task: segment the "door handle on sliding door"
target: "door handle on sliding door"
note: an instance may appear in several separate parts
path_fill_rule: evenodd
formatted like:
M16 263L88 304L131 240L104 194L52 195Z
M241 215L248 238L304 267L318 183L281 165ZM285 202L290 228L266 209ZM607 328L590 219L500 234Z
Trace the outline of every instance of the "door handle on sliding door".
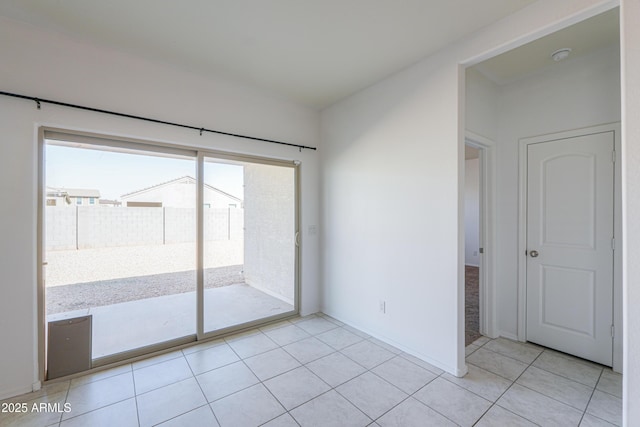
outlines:
M296 247L299 247L300 245L300 234L298 230L295 234L295 243Z

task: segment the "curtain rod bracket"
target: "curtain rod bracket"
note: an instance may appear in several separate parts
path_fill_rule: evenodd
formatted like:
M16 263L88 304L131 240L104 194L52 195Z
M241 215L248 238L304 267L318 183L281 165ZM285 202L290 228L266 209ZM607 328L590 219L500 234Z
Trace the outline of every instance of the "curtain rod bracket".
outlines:
M35 98L34 101L35 101L37 105L37 109L40 110L41 110L41 104L39 99L37 98Z
M202 136L204 129L205 128L200 128L199 134L201 135L199 136Z

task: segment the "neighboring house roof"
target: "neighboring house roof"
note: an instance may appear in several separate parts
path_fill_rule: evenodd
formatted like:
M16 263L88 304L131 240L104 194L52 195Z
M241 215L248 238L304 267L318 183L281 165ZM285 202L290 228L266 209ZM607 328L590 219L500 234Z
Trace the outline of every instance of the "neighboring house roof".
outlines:
M95 189L85 189L63 188L59 188L47 187L47 195L54 195L63 196L68 195L69 197L100 198L100 191Z
M183 176L178 178L155 185L122 195L121 198L124 199L132 197L141 194L145 192L177 183L183 182L184 183L191 183L196 184L195 178L188 176ZM242 199L225 192L207 184L204 184L204 187L210 190L235 200L242 203Z

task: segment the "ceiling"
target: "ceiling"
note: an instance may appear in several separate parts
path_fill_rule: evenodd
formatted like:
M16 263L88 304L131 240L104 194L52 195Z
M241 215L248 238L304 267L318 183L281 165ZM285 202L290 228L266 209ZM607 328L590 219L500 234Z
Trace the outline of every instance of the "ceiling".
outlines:
M323 108L404 68L445 46L526 6L536 0L224 0L3 0L0 4L0 15L66 34L72 37L155 60L174 64L197 73L216 74L245 84L262 88L311 107Z
M494 57L475 66L475 68L495 83L500 85L509 83L537 71L555 65L551 55L556 50L567 47L572 49L569 58L574 59L606 47L619 45L619 9L616 8L573 25L498 56Z

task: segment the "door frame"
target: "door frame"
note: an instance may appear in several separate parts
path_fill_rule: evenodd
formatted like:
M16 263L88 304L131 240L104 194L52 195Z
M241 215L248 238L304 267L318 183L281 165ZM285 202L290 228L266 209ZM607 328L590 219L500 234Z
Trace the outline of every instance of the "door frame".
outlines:
M146 140L49 126L38 126L38 152L37 165L38 169L37 190L37 235L36 274L37 288L36 297L37 317L38 379L40 384L99 371L107 367L111 367L168 351L173 348L179 348L233 333L298 315L300 311L301 300L300 213L301 194L300 161L266 157L150 140ZM47 327L46 314L45 264L46 256L46 206L45 141L46 133L69 136L72 140L85 142L91 144L115 147L141 149L164 153L191 153L196 166L196 201L198 205L196 211L196 269L197 273L196 290L196 323L193 334L91 360L94 364L90 370L47 381L46 354L47 349L46 336ZM203 172L201 160L208 157L279 166L291 167L294 171L294 221L295 225L294 270L294 309L290 312L270 316L206 333L202 332L204 286L203 282L202 255L203 251L202 226L203 209L202 200Z
M197 231L196 268L197 275L196 288L196 333L197 341L207 340L250 328L290 317L299 314L300 310L300 192L300 161L283 160L238 154L210 149L197 149L196 162L196 180L197 184L196 203L196 227ZM294 175L294 280L294 308L292 312L287 312L266 317L212 331L205 331L204 326L205 313L204 296L204 238L200 238L204 233L204 168L205 158L239 161L275 166L292 168Z
M621 152L620 148L621 134L621 122L616 122L523 138L519 139L519 184L518 207L518 323L517 333L519 341L526 342L526 307L527 264L525 255L527 239L527 153L528 145L537 143L612 131L614 135L614 231L615 245L613 255L613 331L613 371L622 372L623 345L622 338L623 315L622 310L622 235L621 221L622 217L621 192Z
M479 261L480 272L479 279L479 331L482 335L494 338L498 337L497 330L495 292L495 244L496 240L495 207L495 144L492 140L466 130L465 139L465 144L479 149L479 165L480 173L479 188L480 192L479 197L480 204L479 209L480 216L479 223L479 244L484 249Z

